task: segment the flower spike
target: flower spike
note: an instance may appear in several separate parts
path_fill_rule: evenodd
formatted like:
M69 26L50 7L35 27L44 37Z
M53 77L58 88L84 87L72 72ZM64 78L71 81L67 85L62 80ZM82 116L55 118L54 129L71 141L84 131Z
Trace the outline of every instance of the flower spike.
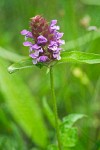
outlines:
M57 31L61 28L55 24L57 24L57 20L52 20L49 25L46 19L39 15L38 15L34 17L32 17L30 23L30 27L31 31L29 31L25 29L21 31L21 34L25 36L25 42L23 44L24 46L28 46L30 48L29 53L30 53L29 55L33 60L33 64L37 64L39 62L48 62L48 63L55 60L59 60L61 59L60 54L61 49L60 47L63 43L64 45L64 40L61 40L61 39L63 35L64 34ZM26 39L32 38L30 39L32 40L31 42Z

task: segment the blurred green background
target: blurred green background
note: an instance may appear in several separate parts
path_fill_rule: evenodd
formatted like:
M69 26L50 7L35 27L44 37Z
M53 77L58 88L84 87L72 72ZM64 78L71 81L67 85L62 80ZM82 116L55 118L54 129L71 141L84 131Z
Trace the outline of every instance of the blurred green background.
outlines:
M100 0L0 0L0 150L45 150L48 144L54 143L56 137L55 136L54 124L52 114L52 101L50 91L49 74L46 73L46 68L40 69L36 67L23 70L11 75L7 71L7 67L15 61L21 56L18 55L24 56L28 56L28 49L23 46L22 43L24 40L23 36L20 35L20 31L24 29L29 29L29 19L34 16L38 14L42 15L50 21L52 19L57 19L62 31L64 35L63 39L66 41L66 45L64 47L65 50L74 50L91 52L100 54L100 34L97 33L100 31ZM100 65L89 65L73 64L67 63L69 64L62 64L55 67L54 72L55 84L55 88L57 99L58 111L60 119L65 116L72 113L82 113L88 115L88 119L83 119L82 121L77 123L79 134L79 141L76 146L71 150L100 150ZM89 31L86 29L90 26L97 26L97 31ZM81 43L77 39L81 37ZM14 53L19 54L14 56Z

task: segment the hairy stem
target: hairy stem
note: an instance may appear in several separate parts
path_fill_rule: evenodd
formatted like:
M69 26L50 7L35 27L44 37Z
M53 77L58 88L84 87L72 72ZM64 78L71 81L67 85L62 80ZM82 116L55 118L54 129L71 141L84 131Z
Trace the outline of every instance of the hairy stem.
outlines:
M57 137L58 145L59 150L61 150L61 144L60 139L59 126L58 117L57 108L56 99L54 87L54 83L53 74L53 69L51 65L50 70L50 79L51 87L52 97L53 103L53 107L55 118L55 125Z

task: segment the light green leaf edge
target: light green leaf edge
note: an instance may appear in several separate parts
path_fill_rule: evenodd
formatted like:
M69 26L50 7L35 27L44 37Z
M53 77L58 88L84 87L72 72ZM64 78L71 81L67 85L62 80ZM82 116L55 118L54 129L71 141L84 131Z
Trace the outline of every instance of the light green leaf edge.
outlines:
M100 63L100 54L88 53L76 51L72 51L70 52L62 52L61 55L61 60L58 61L58 63L75 62L73 63L77 62L75 63L80 63L95 64Z
M84 4L91 5L98 5L96 6L100 5L100 0L81 0Z
M79 120L85 117L88 117L86 115L82 114L71 114L69 115L64 117L62 122L61 126L65 126L66 128L70 128Z
M28 57L26 58L25 58L20 61L13 64L9 67L8 68L8 72L11 73L12 73L18 70L27 68L32 67L34 66L32 62L32 59Z

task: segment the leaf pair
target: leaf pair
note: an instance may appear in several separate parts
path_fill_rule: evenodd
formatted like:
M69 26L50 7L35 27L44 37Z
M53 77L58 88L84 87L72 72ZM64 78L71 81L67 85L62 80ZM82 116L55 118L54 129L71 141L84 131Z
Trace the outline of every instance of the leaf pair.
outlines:
M100 63L100 56L99 54L89 53L82 52L76 51L67 52L67 50L65 53L65 51L61 53L61 60L59 61L55 61L57 64L71 62L76 63L80 63L95 64ZM23 68L33 67L34 65L32 63L32 59L28 57L28 58L23 59L20 61L12 65L8 68L9 73L12 73L18 70L25 69ZM40 68L46 65L43 63L39 63L36 65Z

